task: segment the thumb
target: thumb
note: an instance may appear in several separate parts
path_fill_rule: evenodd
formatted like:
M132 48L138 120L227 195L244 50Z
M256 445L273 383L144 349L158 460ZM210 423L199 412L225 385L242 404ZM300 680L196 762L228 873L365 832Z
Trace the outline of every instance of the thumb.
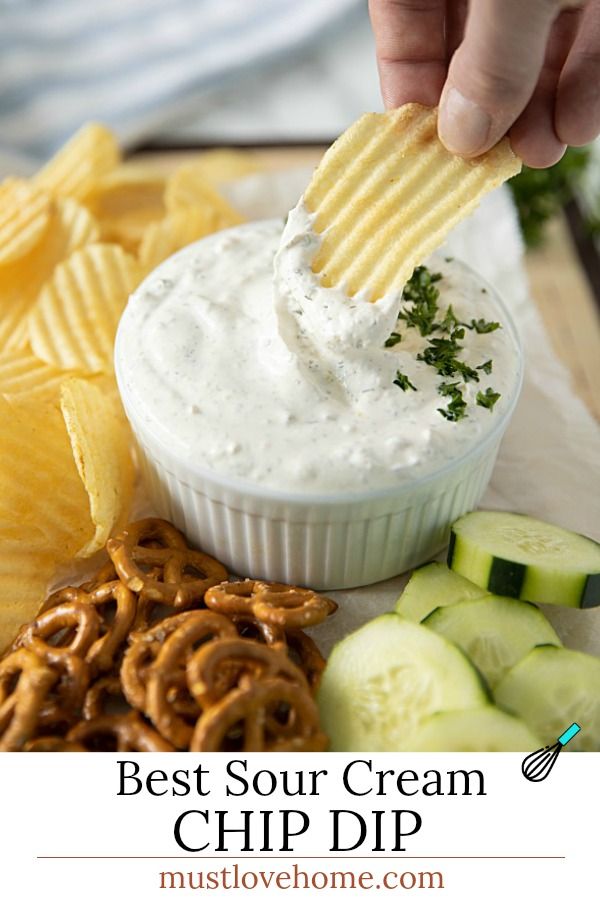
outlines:
M439 126L440 139L450 151L465 156L476 156L493 146L508 130L525 108L533 93L542 67L551 26L561 7L571 4L560 0L471 0L463 41L453 57L440 101Z

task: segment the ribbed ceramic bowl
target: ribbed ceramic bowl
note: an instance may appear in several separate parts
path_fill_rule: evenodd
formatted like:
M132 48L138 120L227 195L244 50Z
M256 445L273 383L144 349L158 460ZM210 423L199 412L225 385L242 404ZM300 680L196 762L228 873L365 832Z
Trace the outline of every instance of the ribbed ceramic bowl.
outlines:
M127 352L120 329L116 340L115 367L124 407L137 439L145 482L156 511L183 530L190 541L224 562L233 573L325 589L356 587L392 577L433 557L447 542L451 522L477 505L490 479L501 440L518 399L522 378L522 349L510 315L494 290L481 280L497 306L503 325L513 338L515 374L513 391L490 431L478 443L455 458L447 460L439 469L398 487L360 493L317 495L305 495L266 488L209 470L178 457L174 449L149 429L121 377L121 360Z

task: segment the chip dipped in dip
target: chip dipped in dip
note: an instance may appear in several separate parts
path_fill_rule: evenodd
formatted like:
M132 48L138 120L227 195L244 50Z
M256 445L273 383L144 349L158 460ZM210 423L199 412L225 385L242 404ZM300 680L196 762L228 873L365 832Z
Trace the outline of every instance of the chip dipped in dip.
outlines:
M457 262L438 257L418 273L403 301L392 294L373 304L358 296L349 299L339 288L321 288L309 266L315 243L301 205L290 215L278 253L283 228L280 221L256 222L216 234L170 258L144 282L130 301L119 331L119 377L123 388L147 428L164 435L182 460L265 487L300 493L356 492L391 487L433 471L461 454L490 431L513 395L517 378L515 341L509 329L501 327L503 315L479 279Z

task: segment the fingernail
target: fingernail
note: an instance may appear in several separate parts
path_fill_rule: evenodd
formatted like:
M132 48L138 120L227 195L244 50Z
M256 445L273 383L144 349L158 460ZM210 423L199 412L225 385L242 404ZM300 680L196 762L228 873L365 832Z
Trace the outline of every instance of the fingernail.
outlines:
M457 89L453 87L448 90L442 101L439 114L438 128L440 139L451 152L461 155L475 155L486 148L487 142L491 127L491 118L479 105L468 99Z

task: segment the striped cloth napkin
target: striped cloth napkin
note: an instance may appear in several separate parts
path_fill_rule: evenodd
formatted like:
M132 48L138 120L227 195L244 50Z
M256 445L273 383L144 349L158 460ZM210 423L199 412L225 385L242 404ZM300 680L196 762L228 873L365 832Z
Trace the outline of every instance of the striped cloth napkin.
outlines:
M337 27L350 10L362 5L362 0L93 0L0 0L0 147L2 151L41 159L47 157L86 120L100 120L113 127L125 145L151 135L155 130L198 110L213 90L246 71L255 71L270 61L282 58L327 35L328 30Z

